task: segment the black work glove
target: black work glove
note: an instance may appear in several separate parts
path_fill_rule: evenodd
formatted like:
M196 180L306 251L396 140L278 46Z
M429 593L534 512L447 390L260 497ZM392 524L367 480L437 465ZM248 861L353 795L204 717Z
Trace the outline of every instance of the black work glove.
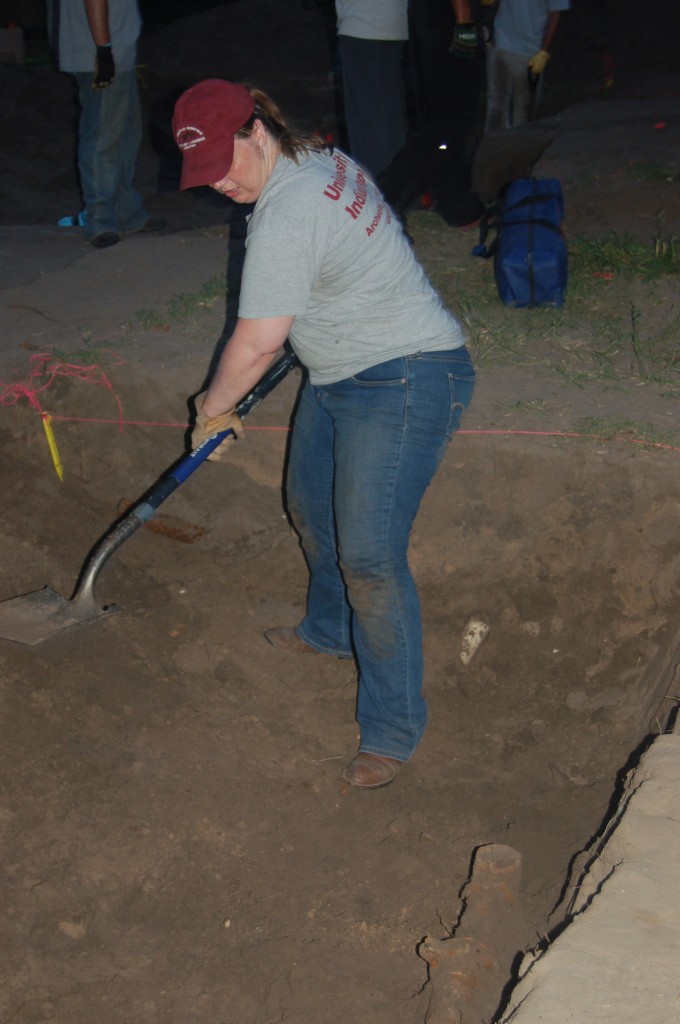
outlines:
M115 64L111 46L96 46L95 70L92 88L98 90L108 87L115 77Z
M464 23L460 24L456 24L452 42L449 48L449 52L455 56L463 58L471 58L475 56L479 45L481 41L474 23Z

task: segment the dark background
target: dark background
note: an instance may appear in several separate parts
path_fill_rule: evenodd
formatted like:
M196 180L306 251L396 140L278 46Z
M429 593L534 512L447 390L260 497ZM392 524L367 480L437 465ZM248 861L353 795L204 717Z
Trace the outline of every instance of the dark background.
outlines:
M168 197L177 192L179 158L169 127L174 101L183 89L204 77L224 77L259 85L274 96L297 126L344 143L337 74L329 41L329 20L320 12L329 0L140 0L146 27L140 42L140 86L147 129L138 167L140 187L146 196L159 197L157 215L167 216ZM75 158L77 107L70 78L56 71L47 40L45 0L0 0L0 27L14 21L25 29L25 63L0 61L0 87L4 103L0 118L0 224L50 223L78 212L79 195ZM652 115L660 119L661 98L679 96L677 50L680 6L664 0L647 0L643 10L631 0L572 0L572 10L562 19L544 85L540 114L542 120L584 102L650 100ZM191 209L193 226L212 213L209 198L190 200L182 196L181 210L169 217L181 226ZM407 98L414 96L407 54L405 79ZM449 4L447 0L416 0L425 7ZM677 126L669 120L667 134L677 136Z
M670 0L648 0L642 5L636 0L572 0L572 10L562 21L554 47L554 56L566 64L560 71L562 81L583 78L583 68L590 70L594 56L602 57L602 74L606 75L612 66L616 69L619 87L634 88L637 75L647 80L649 75L675 71L678 66L678 39L680 27L680 6ZM242 9L246 22L249 14L261 8L257 0L175 0L139 0L147 35L182 18L233 5ZM0 0L0 28L12 24L23 27L27 42L27 62L38 61L42 54L34 51L46 34L46 0ZM281 6L287 8L287 18L293 17L302 21L319 17L319 10L333 11L333 0L280 0ZM286 38L277 38L276 45L294 47L293 32ZM426 8L429 3L448 3L448 0L419 0ZM570 102L574 98L566 89L562 102ZM257 62L259 55L255 38L252 51Z
M224 6L233 0L225 0L221 3L217 3L212 0L140 0L140 6L146 28L151 29L163 26L178 18L187 16L220 6ZM282 0L282 2L289 2L289 0Z
M145 23L149 29L165 25L179 17L186 16L212 8L225 5L235 0L222 0L221 4L214 0L140 0L140 6ZM46 0L0 0L0 27L6 27L11 23L21 26L32 33L43 28L46 20Z

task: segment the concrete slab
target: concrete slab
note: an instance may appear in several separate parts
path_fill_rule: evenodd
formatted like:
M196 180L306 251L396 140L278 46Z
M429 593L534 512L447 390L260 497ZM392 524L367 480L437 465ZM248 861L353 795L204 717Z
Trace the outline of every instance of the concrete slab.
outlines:
M571 921L545 952L526 957L501 1024L562 1024L585 1021L618 1024L676 1024L680 1017L680 920L678 913L680 894L680 728L656 738L628 778L621 798L601 841L593 849L591 859L571 901Z
M229 256L229 229L225 225L158 236L133 236L106 250L95 250L86 243L78 230L34 225L0 228L0 308L2 312L2 332L0 338L0 378L20 372L26 361L26 352L55 348L74 352L86 341L92 344L116 337L141 310L162 310L175 296L195 292L216 275L225 273Z

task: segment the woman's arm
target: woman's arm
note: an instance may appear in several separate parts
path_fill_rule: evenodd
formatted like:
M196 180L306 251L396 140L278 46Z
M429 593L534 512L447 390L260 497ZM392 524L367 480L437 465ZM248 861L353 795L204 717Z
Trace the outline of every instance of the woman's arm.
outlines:
M215 374L203 398L202 407L204 413L211 418L232 410L241 399L251 391L261 378L286 340L294 320L294 315L268 318L248 319L238 319L235 329L224 349Z

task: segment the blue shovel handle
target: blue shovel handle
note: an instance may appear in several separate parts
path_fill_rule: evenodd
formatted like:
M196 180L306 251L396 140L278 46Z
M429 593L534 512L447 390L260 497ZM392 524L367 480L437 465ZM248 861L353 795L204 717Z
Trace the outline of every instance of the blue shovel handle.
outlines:
M94 582L100 570L114 552L145 523L153 519L159 506L184 482L233 431L225 430L209 437L194 450L180 459L158 481L97 544L84 565L76 590L69 604L75 613L76 608L81 616L98 617L101 612L96 606L94 596ZM251 392L236 407L237 414L242 417L258 404L287 374L298 363L294 353L286 348L283 356L271 367Z
M178 486L189 478L193 473L226 438L234 433L230 428L207 437L198 447L187 454L174 464L134 508L134 514L144 522L153 518L157 509ZM297 358L293 352L287 349L277 362L273 364L251 392L238 403L235 412L242 418L268 395L297 363Z

